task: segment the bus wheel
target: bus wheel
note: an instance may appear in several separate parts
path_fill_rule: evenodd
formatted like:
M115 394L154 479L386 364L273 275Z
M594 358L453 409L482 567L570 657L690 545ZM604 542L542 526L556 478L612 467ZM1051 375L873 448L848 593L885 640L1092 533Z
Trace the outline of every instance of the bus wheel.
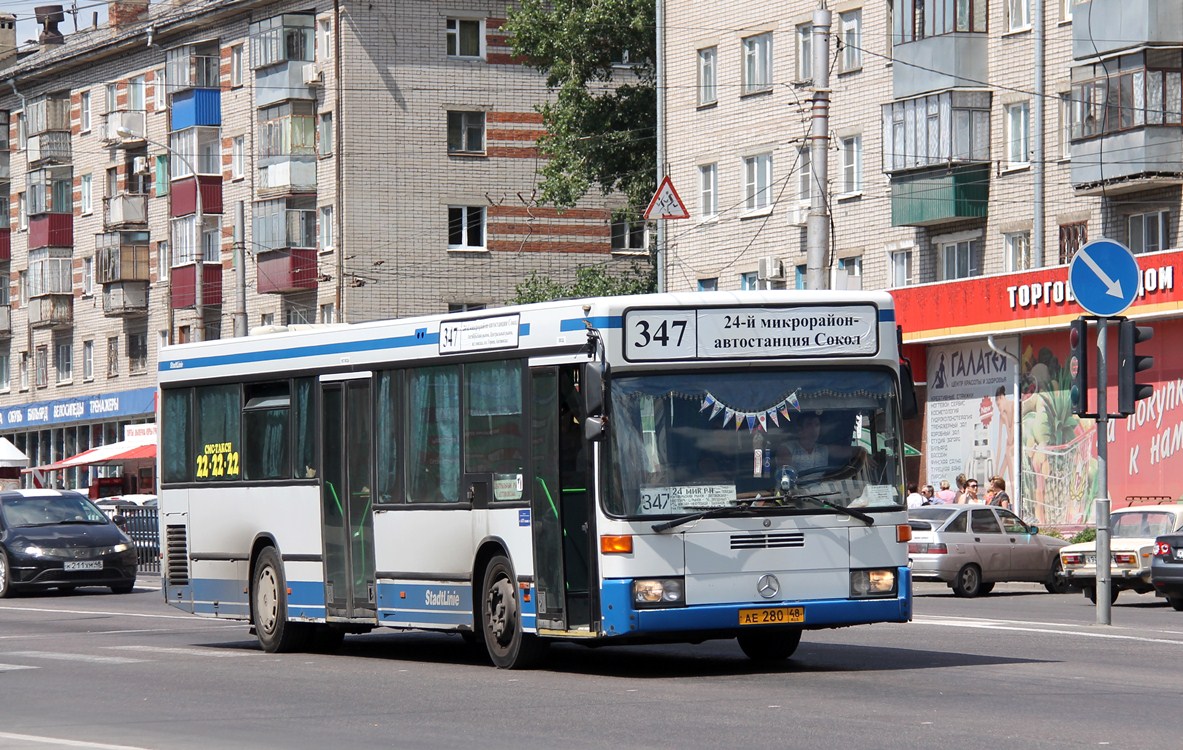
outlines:
M753 661L764 662L782 661L791 657L796 652L802 636L802 629L779 630L763 630L740 634L737 638L738 644L745 655Z
M486 648L492 661L497 668L514 669L525 669L534 666L545 653L545 643L535 635L522 632L520 604L517 585L510 562L506 557L498 555L490 561L485 571L482 588L481 623Z
M267 653L277 653L298 650L306 643L307 627L301 623L295 623L287 621L286 600L286 587L281 559L274 547L265 547L257 558L252 589L252 619L260 645Z

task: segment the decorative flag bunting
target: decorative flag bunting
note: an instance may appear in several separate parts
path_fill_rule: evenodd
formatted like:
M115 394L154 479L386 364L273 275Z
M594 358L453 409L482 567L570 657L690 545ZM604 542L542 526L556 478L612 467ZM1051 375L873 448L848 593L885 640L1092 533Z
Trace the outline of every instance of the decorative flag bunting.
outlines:
M769 417L776 427L780 427L778 415L783 416L786 421L791 421L790 410L800 411L800 405L798 397L798 391L793 391L782 401L767 409L753 412L742 411L731 408L710 393L705 394L699 412L704 412L708 408L712 409L707 421L713 421L719 413L723 414L722 426L727 427L733 419L736 431L745 424L751 432L758 426L760 430L767 432L767 425Z

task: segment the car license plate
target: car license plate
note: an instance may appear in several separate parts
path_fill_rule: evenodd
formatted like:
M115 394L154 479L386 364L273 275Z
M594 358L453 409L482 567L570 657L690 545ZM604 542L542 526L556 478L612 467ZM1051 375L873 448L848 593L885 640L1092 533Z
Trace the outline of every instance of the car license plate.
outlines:
M1096 554L1085 554L1085 565L1096 565Z
M1183 548L1176 548L1174 551L1174 556L1176 560L1183 560Z
M64 571L78 571L99 570L103 569L103 560L86 560L84 561L68 561L64 563Z
M768 625L798 623L804 622L805 607L775 607L771 608L747 609L739 609L739 625Z

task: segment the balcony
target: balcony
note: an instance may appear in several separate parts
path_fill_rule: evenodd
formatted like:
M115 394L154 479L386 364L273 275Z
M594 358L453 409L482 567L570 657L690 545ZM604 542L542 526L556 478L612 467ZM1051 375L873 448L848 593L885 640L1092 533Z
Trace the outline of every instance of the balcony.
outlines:
M259 171L258 194L262 197L272 197L293 194L316 193L316 156L294 155L260 166Z
M170 272L170 303L173 309L193 308L196 304L196 263L173 267ZM222 267L220 263L204 262L202 268L204 280L202 306L218 305L222 304Z
M11 304L4 304L0 306L0 338L10 338L12 335L11 312Z
M27 135L30 137L53 131L69 133L71 129L70 99L62 97L44 97L29 101L26 114L27 124Z
M316 100L316 93L313 87L318 84L318 70L313 63L302 61L287 61L276 65L255 70L256 107L261 107L288 100Z
M96 235L95 272L97 281L103 285L121 282L146 282L150 280L149 236L147 232L115 232L106 234Z
M7 181L11 179L10 163L11 159L10 152L6 150L0 149L0 181ZM0 122L0 127L2 127L4 123Z
M1147 126L1142 128L1082 141L1073 141L1071 145L1071 181L1076 195L1112 195L1183 184L1183 139L1178 126Z
M69 132L51 131L27 138L27 157L30 169L51 164L69 164L72 159L71 136Z
M120 110L104 115L104 120L101 140L106 145L142 145L147 132L146 127L146 112L139 110ZM120 135L120 131L127 131L127 136Z
M198 88L180 92L173 95L171 102L171 128L173 132L200 126L219 127L221 123L220 89Z
M72 294L48 294L30 298L28 302L28 315L30 327L36 329L54 329L67 328L73 326L73 303L74 299Z
M925 93L958 87L982 87L989 80L988 65L988 36L983 33L953 32L929 37L894 46L892 51L894 63L892 70L894 99L904 99Z
M195 213L197 207L196 190L199 183L201 187L202 209L204 214L221 214L223 210L222 191L222 180L220 176L212 175L200 175L195 178L191 177L176 181L171 184L171 217L177 217Z
M259 293L269 293L278 294L316 290L318 281L317 264L317 250L311 249L291 248L257 253L257 289Z
M122 193L112 197L104 198L104 226L108 228L118 228L128 226L139 226L146 225L148 221L148 194Z
M989 163L938 170L893 175L891 179L892 226L930 226L970 219L982 219L986 217L989 192L990 168Z
M1183 40L1183 5L1176 0L1086 0L1074 6L1072 11L1073 57L1078 60L1101 56L1118 50L1158 44L1180 44Z
M6 262L11 260L11 230L7 225L0 228L0 262Z
M48 213L35 216L29 218L29 231L28 246L30 250L49 247L72 248L74 240L73 235L73 213Z
M148 281L124 281L104 285L103 292L103 312L108 317L139 317L147 315L148 309Z

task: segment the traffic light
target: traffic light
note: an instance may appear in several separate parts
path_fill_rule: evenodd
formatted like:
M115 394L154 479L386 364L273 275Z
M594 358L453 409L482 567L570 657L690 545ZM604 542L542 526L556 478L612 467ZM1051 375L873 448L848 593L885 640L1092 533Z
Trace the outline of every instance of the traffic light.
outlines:
M1070 322L1069 341L1070 345L1067 365L1070 376L1070 391L1071 409L1074 414L1081 417L1088 417L1088 358L1087 354L1088 328L1087 320L1082 317Z
M1153 329L1148 326L1139 326L1132 320L1120 320L1118 348L1118 412L1124 415L1134 414L1136 401L1150 397L1153 392L1153 386L1136 382L1137 373L1150 369L1154 363L1154 358L1149 355L1137 353L1137 344L1150 340L1153 336Z

